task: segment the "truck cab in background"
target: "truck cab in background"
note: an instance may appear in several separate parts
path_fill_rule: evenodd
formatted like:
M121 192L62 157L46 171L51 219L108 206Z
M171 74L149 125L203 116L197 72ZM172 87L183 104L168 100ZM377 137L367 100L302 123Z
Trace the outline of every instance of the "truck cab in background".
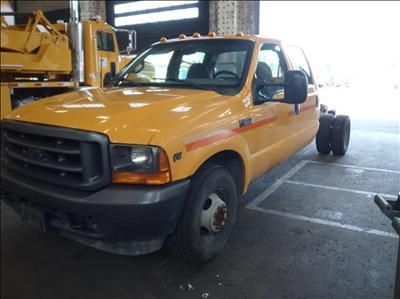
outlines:
M85 86L102 87L106 77L111 77L121 70L133 57L132 53L136 47L136 35L135 31L114 28L99 17L95 17L81 22L58 22L52 25L44 15L42 11L35 11L25 25L8 25L4 15L1 16L1 113L0 118L4 118L12 109L41 98L59 94L75 88ZM117 33L124 32L127 36L126 40L128 45L125 49L119 49Z

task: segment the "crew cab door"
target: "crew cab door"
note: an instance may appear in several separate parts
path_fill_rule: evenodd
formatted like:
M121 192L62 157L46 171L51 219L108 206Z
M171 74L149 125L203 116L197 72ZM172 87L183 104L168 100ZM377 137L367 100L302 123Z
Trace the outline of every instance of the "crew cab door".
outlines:
M303 50L301 48L293 46L283 47L288 57L288 61L292 70L298 70L302 71L306 74L308 81L308 95L306 101L298 107L297 114L294 105L291 105L289 111L290 118L289 119L289 130L298 134L294 137L298 139L296 142L303 145L308 144L314 137L318 129L319 123L319 106L317 86L311 68Z
M308 61L302 49L298 47L294 46L285 47L285 52L288 56L289 62L291 65L291 69L303 71L306 75L308 80L308 94L307 101L301 105L303 109L300 109L303 111L313 109L314 107L318 107L318 100L316 83L314 78Z

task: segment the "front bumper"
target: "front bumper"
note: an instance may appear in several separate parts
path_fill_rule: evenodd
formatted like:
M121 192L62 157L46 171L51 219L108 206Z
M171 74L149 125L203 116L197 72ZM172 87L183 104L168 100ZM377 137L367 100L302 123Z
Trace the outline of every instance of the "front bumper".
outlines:
M110 185L98 191L89 192L66 188L39 182L8 171L2 167L1 172L1 184L2 200L16 211L26 221L26 208L30 209L41 215L44 223L40 227L44 230L57 230L64 236L84 244L109 252L126 255L136 255L148 253L160 249L168 235L174 230L182 210L189 188L190 180L186 180L164 186Z

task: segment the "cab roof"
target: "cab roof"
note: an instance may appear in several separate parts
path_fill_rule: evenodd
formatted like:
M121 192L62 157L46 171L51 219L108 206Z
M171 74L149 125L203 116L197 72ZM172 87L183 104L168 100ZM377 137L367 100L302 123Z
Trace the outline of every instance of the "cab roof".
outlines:
M184 34L180 34L177 38L168 39L165 37L161 37L159 42L153 44L159 44L177 42L191 41L196 40L203 40L226 39L249 40L255 42L259 41L262 42L274 42L278 43L282 42L278 39L256 35L250 35L239 32L235 34L225 35L218 35L214 32L211 32L206 35L201 35L196 32L191 36L187 36Z

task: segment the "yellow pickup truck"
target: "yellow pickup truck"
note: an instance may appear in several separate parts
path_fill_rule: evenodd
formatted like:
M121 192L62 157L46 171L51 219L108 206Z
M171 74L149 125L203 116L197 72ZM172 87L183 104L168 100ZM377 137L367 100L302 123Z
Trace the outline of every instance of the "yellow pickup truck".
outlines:
M177 253L190 262L201 263L212 259L224 248L234 226L239 197L247 191L249 184L317 138L317 148L321 153L342 155L346 152L350 135L350 119L346 116L337 116L320 108L315 80L301 48L287 46L278 40L241 34L220 37L211 32L207 37L196 34L190 37L182 35L175 39L162 39L142 52L113 78L109 80L107 88L83 88L77 91L54 96L14 109L1 123L2 132L1 177L2 199L18 213L24 221L43 231L54 230L81 243L109 252L126 255L137 255L156 251L166 243Z

